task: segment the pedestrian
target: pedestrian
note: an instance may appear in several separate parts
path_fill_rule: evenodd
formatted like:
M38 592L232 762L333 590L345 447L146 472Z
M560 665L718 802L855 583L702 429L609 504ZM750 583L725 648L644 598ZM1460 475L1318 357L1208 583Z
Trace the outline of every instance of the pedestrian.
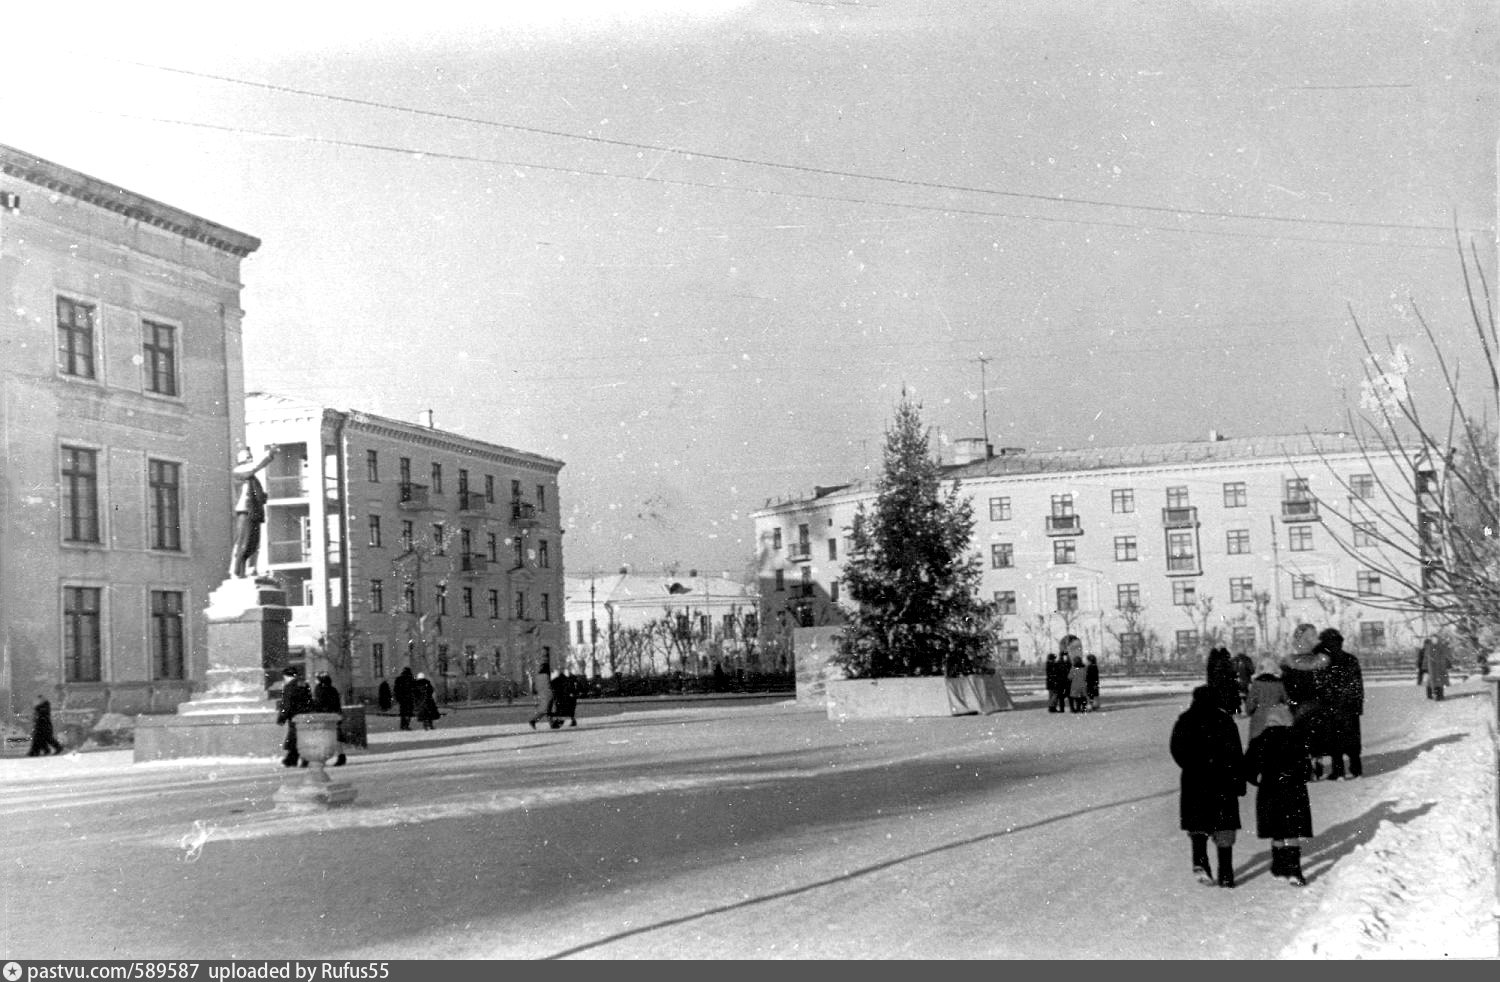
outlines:
M56 740L52 719L50 701L42 694L38 694L34 700L31 737L32 741L27 756L62 754L65 748Z
M1245 704L1245 713L1249 718L1248 741L1253 742L1264 729L1266 718L1273 706L1289 706L1285 688L1279 675L1279 666L1277 660L1268 656L1261 659L1258 673L1251 681Z
M1233 658L1239 690L1240 711L1247 716L1249 711L1244 706L1255 671L1256 666L1252 659L1244 652L1240 651Z
M1221 706L1232 715L1237 711L1239 703L1239 693L1237 675L1232 659L1227 649L1220 647L1213 647L1208 653L1206 661L1206 682L1217 693Z
M1047 708L1049 713L1058 712L1057 679L1057 658L1056 654L1049 652L1046 657L1045 668L1045 681L1048 698Z
M1445 687L1449 685L1449 670L1451 666L1451 656L1447 641L1440 636L1433 635L1424 642L1419 667L1419 685L1422 681L1422 674L1425 670L1426 675L1427 697L1437 701L1443 701Z
M534 680L538 711L528 722L532 729L536 729L536 723L543 718L550 720L555 707L552 689L550 662L541 662Z
M1222 706L1219 694L1209 685L1195 687L1190 707L1178 717L1170 738L1170 754L1181 769L1179 807L1181 828L1189 834L1193 871L1201 884L1234 888L1233 848L1240 823L1239 800L1246 792L1244 762L1238 727ZM1207 841L1214 838L1217 854L1218 873L1216 879L1208 858Z
M554 712L550 722L552 729L562 728L565 719L570 725L576 727L576 706L579 693L579 680L570 674L565 664L553 681L553 689Z
M1085 713L1088 705L1087 669L1083 656L1075 653L1072 658L1072 665L1070 677L1069 705L1071 713ZM1075 649L1081 652L1081 643L1075 643Z
M284 755L281 763L286 767L295 767L300 763L295 718L298 714L311 711L312 705L311 692L306 682L302 680L295 668L289 666L283 670L283 684L278 703L277 724L286 724L287 730L283 745Z
M1331 754L1330 780L1355 779L1362 775L1360 718L1364 707L1364 690L1361 667L1356 656L1343 648L1344 638L1336 629L1329 628L1320 633L1320 644L1331 661L1325 674L1327 703L1325 710L1328 739L1327 748Z
M416 717L422 724L424 730L434 730L434 722L441 716L436 703L434 686L424 673L417 673L414 683L414 695L416 706Z
M392 690L390 684L387 680L382 679L377 690L377 700L378 706L381 712L388 712L393 704Z
M400 718L399 730L410 730L416 702L416 690L415 681L410 666L405 666L398 675L394 687L394 695Z
M1307 760L1309 776L1314 780L1321 780L1323 771L1321 758L1325 752L1325 739L1322 730L1322 707L1318 699L1321 682L1320 672L1326 670L1329 660L1327 654L1318 650L1318 630L1313 624L1303 622L1294 630L1292 638L1293 651L1281 660L1281 677L1293 718L1293 730L1302 743Z
M1058 713L1067 712L1071 695L1071 669L1072 647L1078 640L1076 636L1070 634L1065 636L1061 639L1057 664L1057 687Z
M1314 835L1306 782L1307 775L1302 742L1295 732L1292 714L1285 706L1277 705L1267 712L1265 730L1250 744L1245 763L1245 779L1257 786L1256 807L1257 836L1272 841L1271 876L1296 887L1307 883L1301 867L1301 841Z
M1086 659L1087 663L1086 672L1088 705L1089 711L1098 711L1099 707L1100 683L1099 666L1095 655L1089 654Z
M343 749L345 737L342 719L342 705L340 695L329 673L324 672L318 674L311 692L312 712L337 714L340 718L336 726L336 738L340 748L333 766L343 766L346 762L346 755Z

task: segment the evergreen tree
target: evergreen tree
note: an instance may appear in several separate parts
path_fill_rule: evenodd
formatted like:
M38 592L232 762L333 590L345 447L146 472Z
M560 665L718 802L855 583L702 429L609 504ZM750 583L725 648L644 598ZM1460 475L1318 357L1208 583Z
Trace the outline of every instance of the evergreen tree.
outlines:
M855 606L841 634L834 660L852 678L968 674L989 669L994 607L978 599L981 559L970 551L974 523L971 503L960 495L957 481L943 494L938 462L930 455L928 438L917 407L904 397L886 434L883 470L872 509L858 511L852 531L853 549L844 570L844 583Z

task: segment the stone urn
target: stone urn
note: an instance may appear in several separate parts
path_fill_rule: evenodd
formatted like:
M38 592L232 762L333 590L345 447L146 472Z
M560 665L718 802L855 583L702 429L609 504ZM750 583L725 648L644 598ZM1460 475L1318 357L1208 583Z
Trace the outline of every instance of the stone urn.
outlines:
M287 770L281 787L272 797L278 806L310 809L331 807L352 802L358 793L348 782L332 780L327 771L327 762L338 755L340 748L337 733L341 717L338 713L303 713L295 717L298 753L308 767Z

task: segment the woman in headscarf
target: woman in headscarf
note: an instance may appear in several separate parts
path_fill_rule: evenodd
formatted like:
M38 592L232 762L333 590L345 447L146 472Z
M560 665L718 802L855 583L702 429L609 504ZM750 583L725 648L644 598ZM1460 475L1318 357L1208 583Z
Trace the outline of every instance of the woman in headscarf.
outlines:
M1256 804L1257 836L1272 841L1271 873L1274 878L1296 886L1307 885L1301 866L1301 840L1313 836L1309 799L1306 787L1306 764L1300 739L1294 732L1292 714L1285 706L1277 705L1268 710L1264 731L1251 743L1245 762L1245 777L1257 787Z
M1292 639L1293 651L1281 660L1281 677L1292 713L1293 730L1302 743L1310 777L1315 780L1322 779L1321 757L1325 751L1321 723L1322 706L1319 700L1321 681L1320 673L1326 670L1330 662L1328 655L1318 649L1318 629L1310 623L1302 623L1295 629Z

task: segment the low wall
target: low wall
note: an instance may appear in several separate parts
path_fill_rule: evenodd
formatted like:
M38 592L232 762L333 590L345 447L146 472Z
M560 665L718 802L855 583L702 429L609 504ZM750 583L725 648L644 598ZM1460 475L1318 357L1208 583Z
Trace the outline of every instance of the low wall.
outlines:
M827 712L830 720L839 721L854 719L944 717L1011 710L1014 706L1002 679L996 675L973 675L954 678L933 677L838 680L828 682L826 688Z

